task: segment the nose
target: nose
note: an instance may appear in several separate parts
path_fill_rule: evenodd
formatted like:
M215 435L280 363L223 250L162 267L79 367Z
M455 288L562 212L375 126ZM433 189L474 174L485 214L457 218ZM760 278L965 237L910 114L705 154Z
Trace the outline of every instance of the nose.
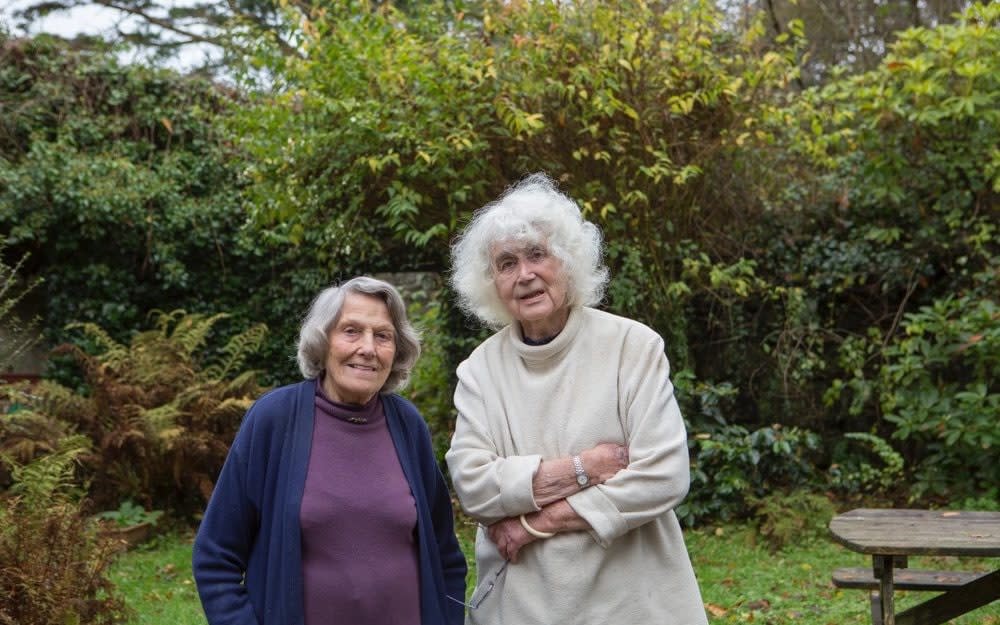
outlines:
M363 332L359 342L358 343L358 352L364 355L370 355L374 353L374 348L375 342L374 333L370 332Z
M535 277L535 273L531 264L527 262L519 262L518 265L518 279L521 281L529 281Z

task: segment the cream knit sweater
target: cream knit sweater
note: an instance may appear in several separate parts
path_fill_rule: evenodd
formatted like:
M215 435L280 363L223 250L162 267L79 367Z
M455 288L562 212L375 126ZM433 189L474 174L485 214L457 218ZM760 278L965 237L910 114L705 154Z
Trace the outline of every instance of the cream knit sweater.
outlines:
M689 488L689 462L685 429L674 395L661 337L638 322L588 308L574 308L563 331L546 346L525 345L515 323L484 341L459 367L455 402L459 417L447 460L462 507L482 524L538 510L532 494L532 478L542 459L564 457L606 442L627 444L630 464L606 483L581 490L566 500L590 525L593 531L563 532L523 547L517 564L506 564L482 528L475 539L479 581L466 622L478 625L705 625L708 621L674 510Z

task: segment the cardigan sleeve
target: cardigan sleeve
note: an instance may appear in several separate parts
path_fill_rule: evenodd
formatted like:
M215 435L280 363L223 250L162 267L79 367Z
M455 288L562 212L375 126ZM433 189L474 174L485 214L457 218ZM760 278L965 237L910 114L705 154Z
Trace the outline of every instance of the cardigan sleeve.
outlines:
M467 563L456 536L454 524L454 515L450 492L433 453L430 436L426 424L422 422L425 441L423 445L424 471L433 526L442 572L446 595L445 600L446 617L449 625L461 625L464 620L464 605L466 586Z
M592 536L605 548L617 537L675 508L688 493L690 470L686 431L669 376L669 364L664 352L662 338L643 326L638 326L627 338L619 366L620 405L626 426L630 464L605 483L582 490L566 499L574 510L590 524Z
M252 437L252 408L228 454L199 527L193 547L193 573L206 617L209 625L256 625L257 621L244 580L253 543L256 537L258 522L258 512L248 497L246 486L247 476L246 449Z
M418 531L421 553L421 606L424 623L437 623L441 625L462 625L464 617L465 584L467 565L454 530L454 517L450 493L434 453L429 427L414 405L397 395L385 395L386 409L389 428L406 474L411 483L418 510Z
M464 510L477 521L486 524L540 509L534 500L532 480L542 460L541 455L501 456L492 436L475 368L468 360L457 368L458 383L454 397L458 413L452 442L446 457L454 486Z

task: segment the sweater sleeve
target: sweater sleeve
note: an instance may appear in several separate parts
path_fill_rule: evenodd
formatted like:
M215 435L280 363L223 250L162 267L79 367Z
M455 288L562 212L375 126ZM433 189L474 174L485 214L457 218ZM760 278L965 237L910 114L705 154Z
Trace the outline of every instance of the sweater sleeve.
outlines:
M246 449L251 438L253 409L251 409L230 450L215 486L196 536L193 549L193 573L206 617L208 625L256 625L257 621L246 587L243 582L256 532L258 515L255 507L247 496L246 483L247 478Z
M476 369L468 360L457 368L458 383L454 397L458 413L452 442L446 458L455 488L464 510L480 523L490 524L505 518L539 510L533 495L532 480L542 459L540 455L502 456L492 433L480 390L480 382L475 375Z
M662 338L647 330L628 337L619 366L620 403L626 425L629 454L629 465L603 484L585 489L567 498L574 510L590 524L592 536L605 548L617 537L675 508L688 493L690 470L686 431L669 376L669 364L664 352Z

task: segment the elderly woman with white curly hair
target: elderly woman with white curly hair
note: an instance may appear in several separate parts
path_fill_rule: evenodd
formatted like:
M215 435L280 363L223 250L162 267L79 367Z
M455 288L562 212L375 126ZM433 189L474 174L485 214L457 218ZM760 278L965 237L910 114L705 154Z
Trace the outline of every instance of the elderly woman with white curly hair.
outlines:
M193 571L209 625L325 625L329 623L455 625L462 622L466 564L454 533L450 495L433 454L428 428L414 405L391 392L403 387L420 352L419 338L408 320L401 296L389 283L362 276L320 292L301 326L297 359L305 381L273 390L256 401L246 414L217 481L194 544Z
M480 525L476 541L477 587L469 602L468 623L493 625L558 624L699 625L708 621L674 510L689 488L689 461L685 428L675 399L662 338L644 324L592 308L601 300L608 273L603 263L601 233L545 175L535 173L477 212L452 248L452 282L464 309L498 330L459 365L455 404L459 415L447 460L460 504Z

